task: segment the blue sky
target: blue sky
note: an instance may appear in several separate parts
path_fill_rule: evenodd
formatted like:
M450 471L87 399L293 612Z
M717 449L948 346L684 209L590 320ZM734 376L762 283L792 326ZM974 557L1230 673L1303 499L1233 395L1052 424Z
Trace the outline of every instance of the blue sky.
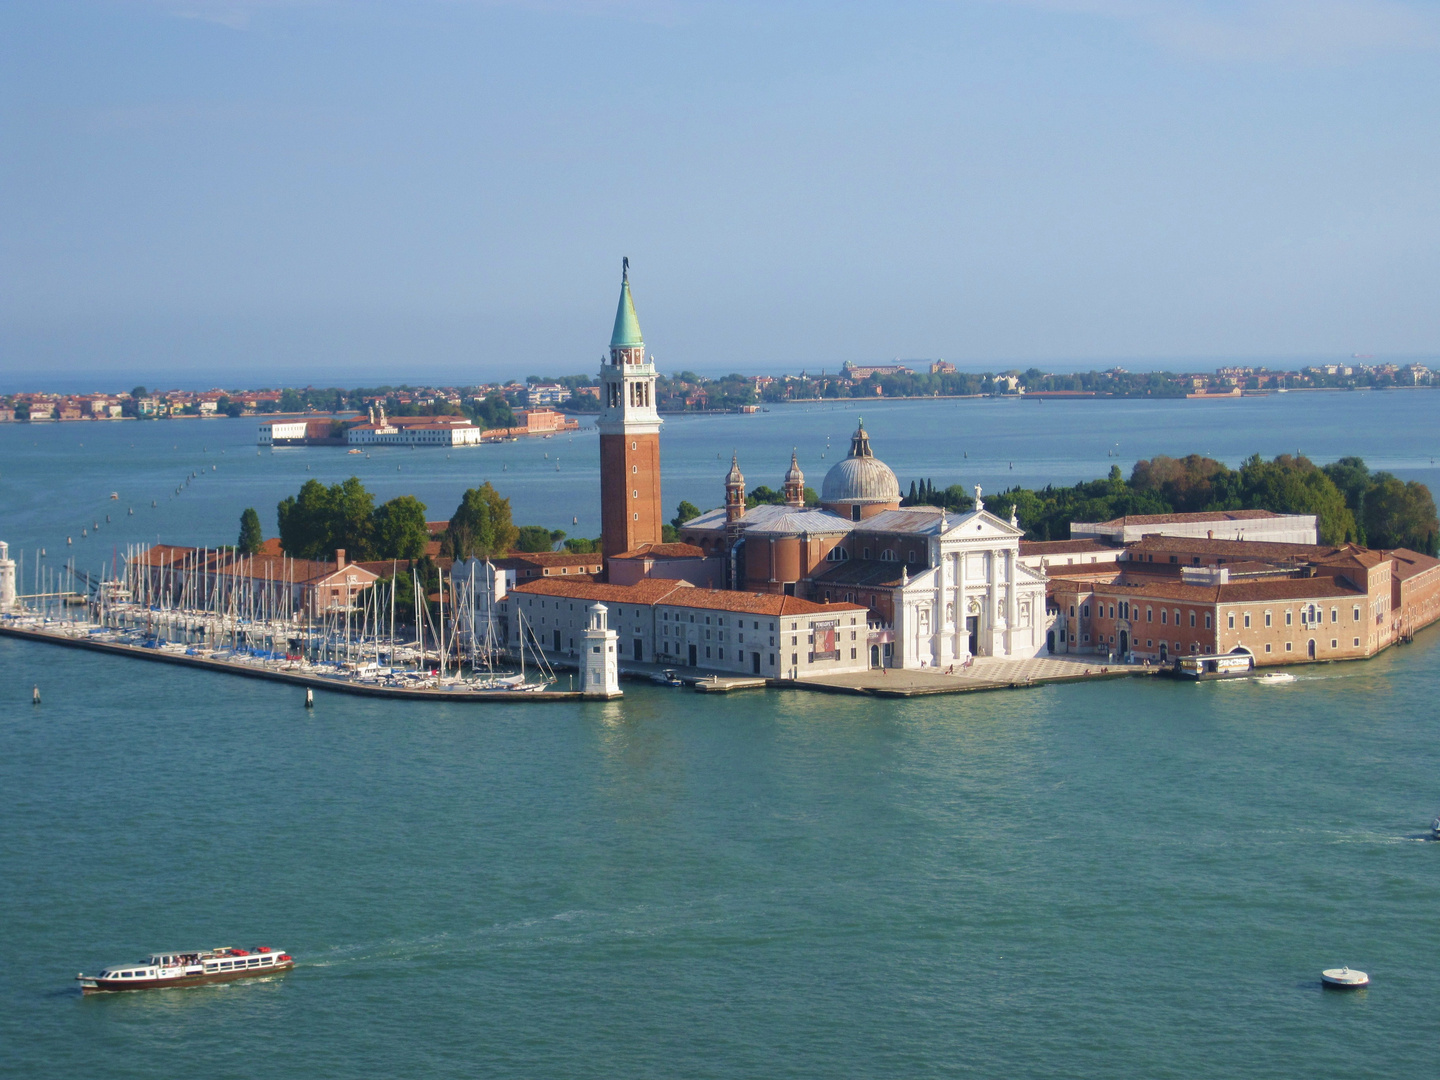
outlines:
M965 366L1206 366L1225 359L1440 354L1440 4L1379 0L995 0L870 4L409 0L8 0L0 17L0 384L15 389L65 378L109 382L474 381L502 374L590 370L607 344L622 255L629 255L641 324L663 370L812 370L849 360L944 357Z

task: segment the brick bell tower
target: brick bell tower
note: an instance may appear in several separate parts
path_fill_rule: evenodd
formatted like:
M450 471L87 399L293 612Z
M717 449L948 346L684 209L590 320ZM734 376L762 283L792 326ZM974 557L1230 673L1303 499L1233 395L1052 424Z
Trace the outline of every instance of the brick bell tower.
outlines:
M621 290L608 358L602 365L600 377L601 409L598 425L600 435L603 553L606 559L645 544L662 541L662 515L659 440L660 419L654 401L656 370L646 353L628 282L628 257L623 262Z

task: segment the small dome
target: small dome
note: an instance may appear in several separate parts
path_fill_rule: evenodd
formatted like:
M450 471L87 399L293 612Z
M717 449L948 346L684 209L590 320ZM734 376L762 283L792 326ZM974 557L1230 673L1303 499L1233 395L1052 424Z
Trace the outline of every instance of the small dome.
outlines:
M853 437L850 454L831 468L824 478L820 500L825 505L898 503L901 497L897 478L890 468L874 457L862 423Z
M790 467L787 471L785 478L785 482L803 483L803 473L798 465L798 460L796 452L792 451L792 461Z

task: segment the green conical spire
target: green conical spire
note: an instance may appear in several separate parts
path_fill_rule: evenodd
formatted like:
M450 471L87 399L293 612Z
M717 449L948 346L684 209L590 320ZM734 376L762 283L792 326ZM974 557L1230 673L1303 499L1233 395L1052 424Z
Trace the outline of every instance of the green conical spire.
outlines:
M628 282L628 256L623 260L622 279L622 287L611 342L611 348L642 346L643 341Z

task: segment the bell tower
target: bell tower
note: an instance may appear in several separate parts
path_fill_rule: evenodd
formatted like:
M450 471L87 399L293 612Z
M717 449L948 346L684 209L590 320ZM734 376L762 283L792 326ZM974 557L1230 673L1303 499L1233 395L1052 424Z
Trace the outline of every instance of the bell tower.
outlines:
M732 464L725 481L725 507L727 523L734 523L744 516L746 509L745 479L738 466L738 452L732 455Z
M804 476L799 466L796 452L792 449L792 461L789 469L786 474L783 485L785 505L795 508L805 508L805 491Z
M597 426L600 432L603 553L607 558L662 539L662 515L659 446L660 419L653 399L657 373L652 359L648 359L630 291L627 258L623 260L621 291L607 361L603 362L600 375L601 411Z

